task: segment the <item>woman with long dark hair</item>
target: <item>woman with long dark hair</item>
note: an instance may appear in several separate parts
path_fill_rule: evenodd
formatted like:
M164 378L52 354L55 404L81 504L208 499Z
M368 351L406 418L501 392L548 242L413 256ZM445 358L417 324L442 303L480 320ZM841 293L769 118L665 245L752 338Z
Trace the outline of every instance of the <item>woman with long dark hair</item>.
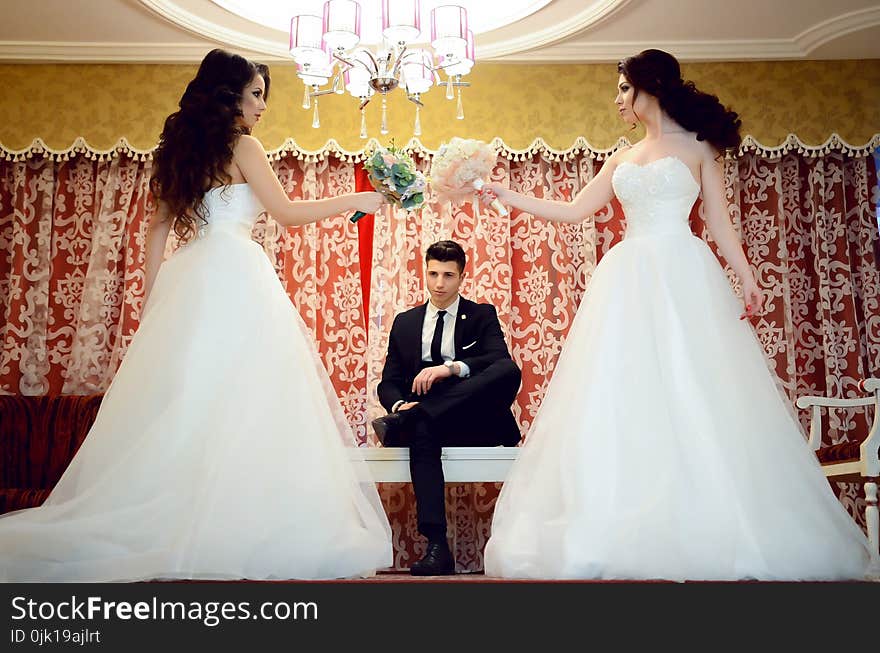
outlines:
M616 151L570 203L536 199L490 183L484 189L484 200L499 199L523 211L555 221L579 222L597 213L617 196L628 219L625 239L609 251L596 268L568 336L541 407L498 500L485 553L486 574L506 577L664 579L852 579L864 576L870 557L867 539L832 492L746 318L761 314L763 299L728 214L722 176L723 155L740 144L738 115L681 77L679 62L660 50L646 50L620 63L616 105L624 122L644 124L646 136L631 147ZM744 310L710 248L691 232L687 218L700 193L707 227L740 281Z
M256 219L265 210L281 225L302 225L351 210L376 211L385 200L377 193L354 193L312 201L289 201L259 142L249 134L265 109L271 80L266 67L220 49L209 52L182 96L179 110L167 118L155 156L150 186L158 204L147 230L145 280L146 302L140 326L104 398L93 428L44 505L0 518L0 579L10 581L120 581L180 578L310 579L367 575L392 563L389 525L375 487L356 448L353 435L306 328L260 246L249 237ZM184 244L164 263L165 242L172 228Z

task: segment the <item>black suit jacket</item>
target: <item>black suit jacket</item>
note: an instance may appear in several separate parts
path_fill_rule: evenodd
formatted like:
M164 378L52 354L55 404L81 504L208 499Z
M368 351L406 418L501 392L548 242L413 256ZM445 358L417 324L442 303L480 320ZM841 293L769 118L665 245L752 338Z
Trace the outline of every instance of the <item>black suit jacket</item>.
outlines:
M414 378L422 368L422 329L427 307L426 303L396 315L391 328L387 354L381 381L377 389L380 402L389 413L396 401L409 399ZM476 375L497 360L511 357L502 333L495 307L490 304L479 304L460 297L454 334L455 360L465 363L470 369L471 376Z

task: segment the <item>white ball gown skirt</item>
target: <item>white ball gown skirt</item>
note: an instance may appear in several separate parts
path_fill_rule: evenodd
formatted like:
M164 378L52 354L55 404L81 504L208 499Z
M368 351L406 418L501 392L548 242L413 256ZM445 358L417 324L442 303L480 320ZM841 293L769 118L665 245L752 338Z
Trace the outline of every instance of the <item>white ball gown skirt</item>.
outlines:
M263 250L248 237L259 210L248 186L240 184L208 196L212 222L205 235L184 246L162 265L139 329L105 397L93 427L76 456L44 505L0 517L0 579L7 581L129 581L145 579L317 579L369 575L392 564L390 528L382 504L306 327L286 294Z
M696 195L683 178L688 169L668 160L649 167L625 166L614 171L618 196L639 192L647 177L653 177L649 192L634 195L633 203L654 201L651 215L630 206L627 238L610 250L597 267L575 319L538 414L496 504L485 560L486 575L519 578L721 580L750 579L852 579L864 577L869 561L868 540L833 493L768 365L749 323L738 319L742 308L710 248L686 228L687 212ZM665 204L650 196L652 191L678 195Z

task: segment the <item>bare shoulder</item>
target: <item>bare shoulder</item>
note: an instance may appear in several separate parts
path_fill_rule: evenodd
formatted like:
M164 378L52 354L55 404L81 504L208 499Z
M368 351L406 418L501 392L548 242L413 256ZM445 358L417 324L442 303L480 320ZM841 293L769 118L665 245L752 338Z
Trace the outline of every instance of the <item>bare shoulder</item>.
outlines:
M634 145L627 145L615 151L609 156L607 161L615 165L619 163L628 159L628 155L632 153L635 148Z
M255 153L259 153L265 155L265 150L260 142L255 136L244 134L237 138L233 148L234 157L240 154L251 155Z
M695 140L693 147L695 152L696 156L703 166L719 166L723 160L723 156L720 156L717 150L707 141L701 141Z
M156 204L156 209L152 216L150 223L151 228L160 225L170 226L172 222L171 217L171 211L169 205L165 200L159 199Z
M240 176L243 181L255 181L250 178L261 173L267 164L267 154L260 141L251 135L240 135L233 146L232 166L233 170L231 174L235 182Z
M607 159L605 163L602 167L603 171L613 171L619 164L633 159L633 153L636 146L632 145L627 145L613 152Z

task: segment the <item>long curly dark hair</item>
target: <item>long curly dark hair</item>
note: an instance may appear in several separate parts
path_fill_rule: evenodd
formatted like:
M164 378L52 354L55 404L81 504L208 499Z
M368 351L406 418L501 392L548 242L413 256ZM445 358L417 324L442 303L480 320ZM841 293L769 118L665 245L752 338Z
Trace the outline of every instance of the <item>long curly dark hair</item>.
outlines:
M242 114L240 107L243 91L258 73L265 81L264 98L268 98L270 83L268 67L221 49L214 49L205 56L194 79L189 82L179 102L179 110L169 115L165 121L158 146L154 153L150 189L156 199L164 201L169 207L174 231L184 242L195 234L198 222L207 223L203 199L207 191L214 186L230 184L231 178L227 171L231 162L236 138L250 131L237 120Z
M693 82L682 80L679 62L673 55L658 49L647 49L618 63L618 71L634 86L635 95L641 89L657 98L662 109L674 120L685 129L696 133L698 140L707 141L721 154L739 147L742 140L740 133L741 121L737 113L722 104L716 96L698 90Z

